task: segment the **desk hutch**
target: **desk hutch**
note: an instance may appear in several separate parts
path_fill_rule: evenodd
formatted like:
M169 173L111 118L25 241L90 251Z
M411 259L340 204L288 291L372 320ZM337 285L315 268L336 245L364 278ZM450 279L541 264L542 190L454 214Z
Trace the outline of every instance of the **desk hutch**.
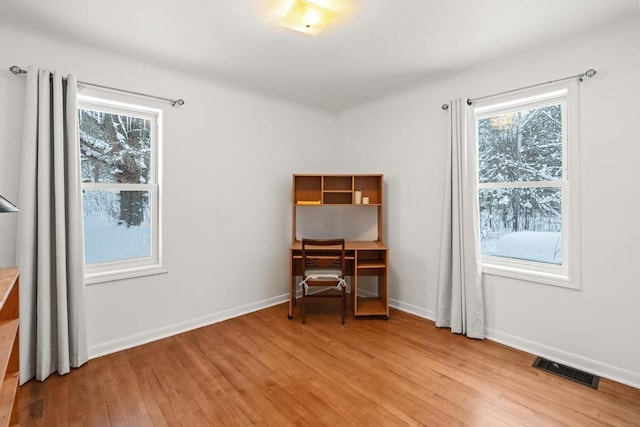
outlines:
M383 174L373 174L345 175L339 174L323 175L296 174L292 175L292 242L290 252L290 296L288 317L292 318L296 295L296 286L295 277L301 275L301 242L297 238L297 217L299 206L308 206L318 210L328 206L342 206L351 209L377 209L377 235L374 241L346 241L347 275L353 276L351 295L354 316L382 316L387 319L389 315L388 294L388 248L383 242L383 216L384 212L383 183ZM373 292L359 288L359 280L366 276L374 278L377 286ZM368 200L368 204L363 204L361 200Z

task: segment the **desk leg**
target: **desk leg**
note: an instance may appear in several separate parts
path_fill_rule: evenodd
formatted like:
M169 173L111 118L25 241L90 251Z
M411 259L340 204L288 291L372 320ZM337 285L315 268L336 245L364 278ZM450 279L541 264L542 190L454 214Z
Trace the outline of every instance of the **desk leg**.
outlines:
M293 306L295 302L295 295L294 280L295 268L293 256L293 251L290 251L290 273L289 296L289 305L288 316L287 314L288 319L293 319Z

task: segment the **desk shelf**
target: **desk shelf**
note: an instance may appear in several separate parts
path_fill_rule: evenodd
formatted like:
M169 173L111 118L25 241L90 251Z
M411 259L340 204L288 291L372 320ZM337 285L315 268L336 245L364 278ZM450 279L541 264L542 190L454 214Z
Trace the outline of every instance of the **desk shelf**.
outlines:
M387 251L383 251L376 249L366 249L362 250L359 250L357 254L357 260L358 258L357 267L359 269L383 269L387 267Z
M369 260L365 261L362 261L358 263L358 269L377 268L385 268L388 266L383 262L385 261L380 261Z
M351 205L353 198L353 191L323 191L323 205Z
M19 373L15 372L10 374L3 379L2 386L0 390L0 425L4 426L13 425L18 425L15 420L18 414L17 401L17 397L19 385Z
M383 315L386 317L387 308L384 300L380 298L359 297L357 301L357 306L355 309L359 316L372 316Z
M353 192L353 176L349 175L323 175L322 177L323 191L344 191Z

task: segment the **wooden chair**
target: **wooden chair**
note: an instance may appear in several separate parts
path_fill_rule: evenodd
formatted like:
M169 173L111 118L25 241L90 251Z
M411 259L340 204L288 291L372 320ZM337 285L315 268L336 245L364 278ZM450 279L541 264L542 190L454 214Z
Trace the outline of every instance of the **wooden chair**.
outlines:
M345 321L346 303L346 282L344 278L345 272L345 242L343 238L337 239L306 239L302 238L302 255L303 279L300 285L302 293L302 323L306 323L306 297L317 296L337 297L341 298L341 321L343 325ZM320 293L308 295L309 287L326 287L329 286L335 286L340 292L339 294L331 293Z

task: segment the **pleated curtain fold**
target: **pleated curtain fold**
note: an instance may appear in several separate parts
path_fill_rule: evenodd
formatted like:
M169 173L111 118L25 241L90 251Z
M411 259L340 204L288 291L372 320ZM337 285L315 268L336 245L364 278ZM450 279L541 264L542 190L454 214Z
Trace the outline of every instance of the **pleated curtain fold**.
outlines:
M25 109L20 183L20 203L21 211L18 223L18 265L20 269L20 344L21 384L34 377L41 382L53 373L66 374L73 367L79 367L88 360L84 287L84 263L82 199L80 175L80 153L77 141L77 79L71 75L64 79L59 73L28 67L25 94Z
M469 114L465 99L458 99L451 102L450 117L449 148L446 165L447 165L443 214L442 232L436 306L436 327L450 327L452 332L466 335L471 338L484 339L484 305L479 242L478 207L476 146L468 141L467 134Z

